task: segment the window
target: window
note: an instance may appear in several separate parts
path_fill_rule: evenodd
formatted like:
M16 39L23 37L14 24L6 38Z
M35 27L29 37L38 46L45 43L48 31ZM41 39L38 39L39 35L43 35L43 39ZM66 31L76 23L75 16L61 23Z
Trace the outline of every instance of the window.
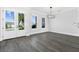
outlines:
M42 18L42 28L45 28L45 18Z
M37 16L32 16L32 28L37 28Z
M14 12L12 11L6 10L5 13L5 28L7 31L11 31L14 30Z
M24 30L24 14L22 13L18 13L18 29L20 30Z

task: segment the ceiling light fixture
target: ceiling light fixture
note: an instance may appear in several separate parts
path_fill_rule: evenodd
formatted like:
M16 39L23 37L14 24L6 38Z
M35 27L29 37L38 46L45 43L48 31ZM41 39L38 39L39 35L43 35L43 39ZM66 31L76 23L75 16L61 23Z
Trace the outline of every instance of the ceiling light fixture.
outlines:
M48 19L54 19L55 17L54 13L53 15L53 10L51 6L50 9L48 16L47 14Z

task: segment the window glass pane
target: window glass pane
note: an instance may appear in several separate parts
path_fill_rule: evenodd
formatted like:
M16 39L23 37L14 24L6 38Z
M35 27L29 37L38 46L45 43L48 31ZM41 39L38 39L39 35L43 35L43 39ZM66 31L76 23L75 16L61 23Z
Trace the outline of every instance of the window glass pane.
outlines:
M37 16L32 16L32 28L37 28Z
M45 28L45 18L42 18L42 28Z
M22 13L18 13L18 29L20 30L24 30L24 14Z
M7 31L11 31L14 30L14 12L12 11L6 10L5 13L5 28Z

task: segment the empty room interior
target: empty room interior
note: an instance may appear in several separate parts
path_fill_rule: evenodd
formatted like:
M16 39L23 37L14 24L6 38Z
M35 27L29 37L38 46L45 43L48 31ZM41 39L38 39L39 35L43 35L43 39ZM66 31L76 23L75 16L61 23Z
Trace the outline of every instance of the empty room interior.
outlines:
M79 7L1 7L0 10L0 52L79 52Z

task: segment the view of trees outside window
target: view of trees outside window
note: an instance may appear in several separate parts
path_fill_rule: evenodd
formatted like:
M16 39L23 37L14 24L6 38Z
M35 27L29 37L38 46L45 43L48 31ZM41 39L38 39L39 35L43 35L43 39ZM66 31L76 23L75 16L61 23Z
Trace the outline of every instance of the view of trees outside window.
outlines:
M14 30L14 12L12 11L6 10L5 13L5 28L7 31L11 31Z

